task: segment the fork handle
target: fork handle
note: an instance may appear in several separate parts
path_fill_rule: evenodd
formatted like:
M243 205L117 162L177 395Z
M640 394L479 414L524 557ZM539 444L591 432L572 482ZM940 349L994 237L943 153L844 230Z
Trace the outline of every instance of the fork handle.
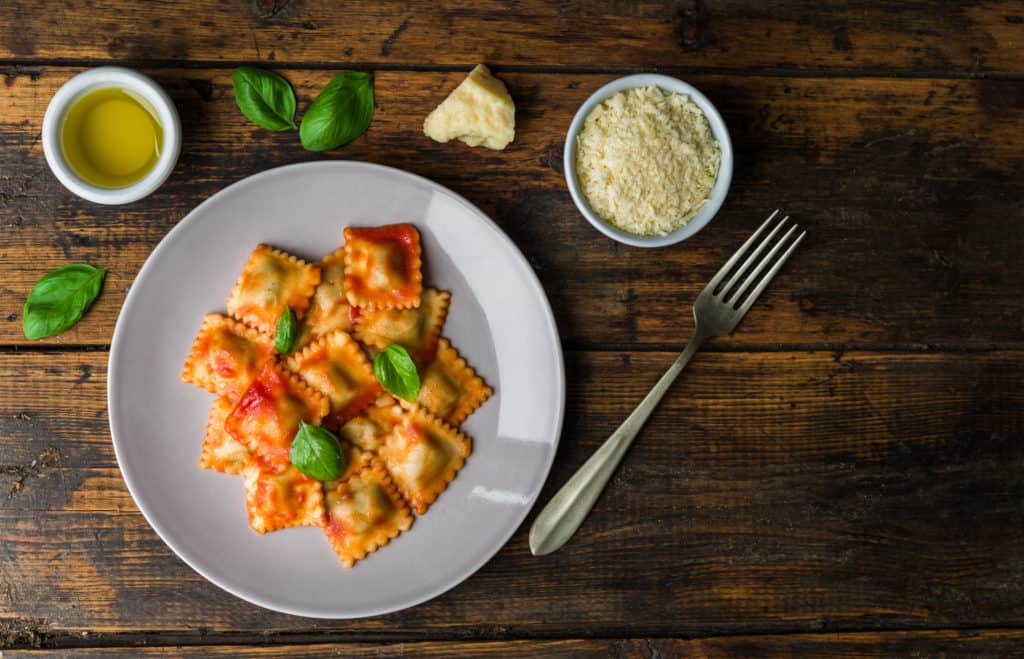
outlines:
M585 519L636 436L666 392L706 338L699 325L692 340L636 408L602 445L580 468L553 497L537 517L531 529L529 540L531 552L535 555L544 555L555 551L568 541Z

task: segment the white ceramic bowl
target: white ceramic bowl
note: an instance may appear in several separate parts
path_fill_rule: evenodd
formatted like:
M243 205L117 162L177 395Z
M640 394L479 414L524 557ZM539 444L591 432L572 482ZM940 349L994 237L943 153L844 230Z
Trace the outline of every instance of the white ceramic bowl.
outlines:
M179 116L173 102L163 89L150 78L135 71L121 67L107 66L92 69L79 74L70 79L55 93L46 110L42 128L42 142L46 161L56 177L69 190L80 197L101 204L125 204L141 199L156 190L168 177L176 164L181 148L181 129ZM66 161L61 144L61 127L67 111L81 97L93 91L110 87L116 87L136 93L152 107L163 130L163 149L155 166L144 178L131 185L118 188L106 188L94 185L80 178Z
M569 191L578 209L592 225L607 236L624 244L641 247L660 247L677 243L695 234L715 216L725 199L730 186L733 170L733 154L731 140L723 119L713 104L694 87L673 77L657 74L637 74L620 78L603 86L587 99L577 112L568 131L564 153L564 169ZM586 118L595 107L609 97L621 91L645 86L656 86L666 91L686 95L701 108L720 147L720 163L716 181L706 202L686 224L665 236L642 236L623 231L607 223L591 209L577 181L575 167L575 156L578 136Z

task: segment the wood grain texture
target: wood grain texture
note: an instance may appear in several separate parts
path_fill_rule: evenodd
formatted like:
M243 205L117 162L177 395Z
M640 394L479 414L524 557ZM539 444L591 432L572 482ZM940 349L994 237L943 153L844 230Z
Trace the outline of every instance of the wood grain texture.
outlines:
M623 659L657 659L661 657L761 657L826 656L836 659L906 656L976 657L981 656L1011 656L1024 644L1024 632L1016 630L969 630L750 636L698 639L653 638L490 641L476 642L332 643L310 645L242 646L223 645L111 648L52 650L17 650L4 652L4 659L33 659L43 656L59 659L82 657L89 659L110 659L172 657L187 659L192 657L231 658L235 657L327 659L333 657L373 657L377 659L412 657L554 657L565 659L612 657ZM89 643L88 637L80 642Z
M1024 354L1014 351L967 354L700 353L654 415L589 519L566 548L544 559L528 555L525 524L499 554L467 582L435 600L401 613L355 621L313 621L277 614L243 603L206 582L173 556L136 511L117 470L103 419L104 353L0 354L0 529L0 616L9 639L67 640L81 634L150 634L169 642L199 642L213 634L317 634L317 640L508 640L523 636L630 637L992 626L1019 623L1024 615L1024 517L1020 505L1024 482ZM666 353L569 352L569 396L564 436L543 499L547 499L629 411L673 357Z
M787 1L767 4L753 0L699 0L624 2L611 0L444 2L417 0L402 2L331 2L327 0L199 0L187 3L42 3L14 0L0 4L0 24L14 26L0 34L0 57L25 61L50 58L80 58L122 61L260 61L295 64L360 62L393 65L469 65L482 60L501 66L551 66L595 68L694 67L906 71L953 73L1021 72L1022 21L1024 4L1019 1L958 3L938 7L922 0L896 3Z
M504 153L434 143L421 135L421 120L464 74L388 70L377 74L377 113L369 132L348 147L323 155L304 152L295 133L269 133L246 122L235 107L228 69L160 69L151 72L174 96L185 124L185 148L169 183L148 199L123 207L102 207L82 201L63 189L46 168L37 134L47 99L77 68L7 69L5 93L0 96L0 344L21 344L21 306L35 279L71 259L111 267L103 295L81 324L49 344L107 344L125 292L153 245L195 205L229 183L274 166L326 157L364 160L397 166L434 179L464 195L495 219L526 254L549 294L564 342L574 347L632 346L679 347L690 335L689 306L706 281L746 237L768 209L782 205L809 228L809 236L780 279L769 288L735 337L716 340L715 345L900 345L1019 346L1024 336L1024 239L1018 192L1024 182L1024 81L689 76L724 112L738 155L731 195L711 227L682 244L653 253L616 244L593 230L572 206L562 171L563 135L577 107L592 91L615 76L519 73L503 75L519 105L516 143ZM287 71L304 108L332 71Z
M1024 0L925 2L686 0L431 1L217 0L153 3L0 1L0 365L0 656L10 657L285 656L836 656L1010 656L1024 646L1024 238L1020 192L1024 183ZM809 227L809 238L734 337L717 339L695 358L648 425L584 527L566 548L541 560L528 555L525 524L491 562L452 592L409 611L357 621L318 621L280 615L246 604L203 580L170 552L137 511L117 468L106 425L106 349L123 297L150 250L189 210L224 186L267 168L325 157L383 162L435 179L480 205L521 248L546 287L567 347L568 407L562 442L542 500L549 498L643 396L690 334L689 307L698 291L768 209L782 205ZM653 252L618 246L588 228L564 189L564 133L579 104L602 83L637 69L673 72L702 89L724 113L736 149L737 167L729 200L711 227L680 246ZM185 148L171 180L147 200L114 209L88 204L63 190L46 168L39 139L42 114L56 87L82 68L108 62L143 68L169 90L184 120ZM300 112L336 70L375 70L378 111L370 131L346 148L320 155L303 152L295 134L271 134L246 123L235 108L229 73L240 62L280 68L297 88ZM517 101L517 141L503 154L433 143L421 135L422 119L478 60L494 65ZM38 276L71 260L110 267L105 292L81 324L59 337L28 346L20 331L23 299Z

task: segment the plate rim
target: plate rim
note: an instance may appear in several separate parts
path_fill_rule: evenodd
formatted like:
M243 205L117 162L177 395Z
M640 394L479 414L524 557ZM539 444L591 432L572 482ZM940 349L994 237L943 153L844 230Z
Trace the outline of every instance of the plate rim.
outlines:
M543 286L526 256L498 224L469 200L449 188L426 177L391 166L356 160L316 160L273 167L242 178L222 188L195 206L165 234L147 256L132 282L119 311L112 337L107 363L107 408L110 437L119 470L135 505L151 528L177 557L208 582L238 598L267 610L302 617L329 620L356 619L367 618L408 609L433 599L460 585L493 559L506 545L531 512L546 484L558 450L564 425L566 398L564 351L551 305ZM516 520L490 551L485 551L482 559L471 563L449 583L433 588L398 607L377 607L346 614L325 615L321 612L271 602L242 588L232 587L220 582L199 566L200 559L190 555L171 539L168 530L154 520L141 503L137 494L139 486L126 471L119 448L117 423L118 411L114 396L116 365L122 335L125 331L123 320L138 296L140 288L134 284L144 278L176 236L203 214L203 210L226 192L237 186L246 185L278 175L285 171L336 167L375 170L412 179L450 197L491 228L521 262L528 274L525 279L539 296L556 355L556 387L557 393L555 434L540 485Z

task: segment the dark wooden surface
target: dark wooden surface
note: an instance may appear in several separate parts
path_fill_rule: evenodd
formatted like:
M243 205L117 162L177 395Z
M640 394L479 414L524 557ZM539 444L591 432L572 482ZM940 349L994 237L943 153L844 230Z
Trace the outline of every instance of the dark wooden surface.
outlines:
M287 0L175 3L13 1L0 3L0 643L4 657L89 653L89 657L278 655L775 656L1009 655L1024 646L1024 406L1024 2L947 3L695 2L340 3ZM317 621L270 613L229 596L191 572L151 531L126 491L110 445L105 406L107 348L123 295L154 244L198 202L230 183L272 166L324 157L360 159L403 167L454 188L494 218L526 254L548 291L567 350L568 412L557 461L541 499L545 501L633 407L688 339L691 300L767 209L782 204L810 228L808 239L736 334L709 343L666 398L579 535L562 551L541 560L528 555L527 523L480 573L432 602L400 613L357 621ZM731 195L713 224L683 245L655 251L624 248L598 235L578 216L566 192L561 159L565 130L579 104L600 84L633 70L665 70L702 88L724 113L738 160ZM67 193L47 170L38 138L42 114L52 92L79 69L110 62L142 69L167 87L183 116L186 145L166 186L148 199L123 207L97 207ZM375 71L378 109L370 131L348 147L322 155L303 153L294 135L264 133L241 119L231 94L230 70L242 62L276 67L295 84L302 106L335 71L351 67ZM492 63L517 100L517 141L503 154L433 143L420 134L421 119L477 60ZM21 335L21 305L36 278L71 259L111 267L103 295L81 324L60 337L30 344Z
M624 659L653 659L665 657L772 657L787 658L800 655L826 656L837 659L851 659L880 656L941 656L946 657L1015 656L1024 642L1024 632L1017 630L973 630L969 631L927 631L735 636L697 639L655 638L531 640L456 642L427 641L395 643L343 642L338 643L266 645L261 647L230 645L176 646L47 650L22 649L5 652L5 659L37 659L44 656L59 659L81 657L88 659L147 659L151 657L171 657L187 659L203 657L223 658L252 657L272 659L348 657L384 659L418 656L448 659L454 656L535 658L541 655L571 659L617 657Z

